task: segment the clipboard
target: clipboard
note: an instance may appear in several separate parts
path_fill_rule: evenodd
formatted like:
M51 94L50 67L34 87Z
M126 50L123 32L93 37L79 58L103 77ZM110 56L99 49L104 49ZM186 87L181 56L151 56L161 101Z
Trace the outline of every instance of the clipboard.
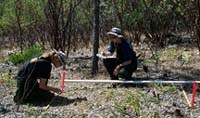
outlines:
M102 59L109 59L116 58L116 56L105 56L101 54L97 54L96 56Z

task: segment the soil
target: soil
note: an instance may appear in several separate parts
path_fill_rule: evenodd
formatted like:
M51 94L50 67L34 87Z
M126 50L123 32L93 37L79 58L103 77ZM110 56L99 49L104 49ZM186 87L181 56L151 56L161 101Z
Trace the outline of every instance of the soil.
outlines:
M191 110L182 94L183 89L185 92L191 102L192 84L146 84L140 85L130 84L128 85L118 84L115 89L112 84L92 83L65 83L65 91L61 95L57 95L51 103L48 109L45 109L49 102L34 104L25 104L18 106L13 102L13 98L16 88L16 84L14 78L20 65L14 65L3 60L0 64L0 94L1 92L0 101L0 117L12 118L37 117L41 118L45 117L50 118L60 117L73 118L136 118L179 118L200 117L200 89L197 90L197 94L195 98L195 107ZM160 58L156 67L155 61L151 56L151 52L146 49L136 47L135 49L137 53L141 53L138 69L133 75L134 80L158 80L156 79L165 80L199 80L200 74L199 55L197 49L183 46L180 47L175 46L167 48L167 54L163 53L166 51L159 52ZM91 50L83 49L78 51L71 53L67 61L66 69L67 73L67 79L110 79L103 65L102 60L99 60L99 69L96 76L91 76ZM53 68L51 77L49 81L50 86L61 87L61 82L60 75L63 69L55 69ZM143 65L149 66L148 67L149 72L147 73L142 70Z

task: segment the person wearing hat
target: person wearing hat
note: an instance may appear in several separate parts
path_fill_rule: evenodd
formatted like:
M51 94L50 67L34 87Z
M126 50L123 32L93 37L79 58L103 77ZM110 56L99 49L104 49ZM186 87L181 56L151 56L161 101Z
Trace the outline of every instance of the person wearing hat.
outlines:
M130 43L127 39L125 39L120 29L115 27L113 28L112 28L110 32L107 33L110 38L110 43L109 48L105 51L103 53L104 56L111 56L116 50L116 58L108 58L103 60L105 66L112 80L116 80L119 78L125 79L128 80L132 79L132 74L137 68L137 61L136 54L133 49Z
M65 55L63 52L51 51L52 52L45 53L43 54L39 57L31 59L31 61L29 61L23 64L23 66L19 69L17 77L16 76L17 82L17 89L14 98L14 102L18 104L25 103L40 102L49 101L54 95L54 94L50 92L60 93L63 92L58 88L57 88L47 85L48 84L48 80L50 77L51 70L52 68L52 64L57 68L65 65Z

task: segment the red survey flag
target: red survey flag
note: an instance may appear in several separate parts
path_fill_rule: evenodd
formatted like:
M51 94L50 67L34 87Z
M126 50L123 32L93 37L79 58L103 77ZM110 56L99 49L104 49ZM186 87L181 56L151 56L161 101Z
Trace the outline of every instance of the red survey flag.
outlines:
M198 87L198 83L195 81L193 84L192 94L192 98L191 105L193 109L194 107L194 105L196 93Z

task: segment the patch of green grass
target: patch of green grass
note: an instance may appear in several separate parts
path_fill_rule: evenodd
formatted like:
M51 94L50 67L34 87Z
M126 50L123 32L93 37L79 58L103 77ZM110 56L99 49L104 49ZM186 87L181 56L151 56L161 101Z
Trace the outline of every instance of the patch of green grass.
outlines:
M8 61L14 63L15 64L20 63L24 61L23 56L22 54L21 54L14 53L10 55Z
M143 93L135 91L127 91L124 97L123 101L119 102L116 102L117 100L115 102L115 107L116 111L122 114L123 116L127 114L126 110L128 109L137 114L137 115L140 114L140 109L141 105L140 104L140 99L142 95L143 97Z
M159 61L163 62L166 61L170 61L174 60L178 57L179 53L177 50L178 49L170 48L166 48L168 49L164 49L164 50L160 52L159 57Z
M11 75L9 74L11 73L2 73L0 74L1 82L6 84L8 86L14 86L15 85L15 81Z
M106 100L111 100L109 99L113 98L114 92L113 90L108 90L110 91L103 91L99 94L104 96Z
M137 93L129 93L131 94L128 94L125 96L125 100L123 100L127 103L125 104L132 109L132 111L139 113L140 107L140 100L139 102L140 95Z
M192 57L191 55L186 53L187 52L183 52L181 56L181 61L182 59L185 63L189 63L191 61Z
M160 118L160 116L159 112L155 112L154 114L154 118Z
M177 93L178 91L177 87L174 85L170 85L168 86L164 86L161 88L161 92L166 93L164 92L173 93Z
M8 61L14 63L14 64L21 63L30 59L37 55L39 55L42 51L40 46L38 45L33 45L35 46L25 48L24 52L22 54L20 53L14 53L10 55Z
M163 85L164 84L151 83L149 84L148 85L148 86L156 89L156 90L160 90L161 87L162 89Z
M124 104L120 105L119 103L115 102L115 109L118 113L122 114L123 118L127 113L126 112L126 106Z
M4 60L2 59L0 59L0 63L4 62Z
M154 60L150 59L145 59L144 62L144 64L152 64Z
M174 85L170 85L156 84L149 84L149 86L154 88L158 91L162 93L167 93L165 92L174 93L178 92L178 90L176 86Z

